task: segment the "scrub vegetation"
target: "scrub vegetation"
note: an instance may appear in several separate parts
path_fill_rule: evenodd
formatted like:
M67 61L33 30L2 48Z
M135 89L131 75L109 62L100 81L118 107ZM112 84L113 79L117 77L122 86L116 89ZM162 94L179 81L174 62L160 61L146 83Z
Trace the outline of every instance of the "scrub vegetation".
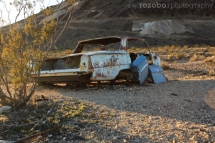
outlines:
M23 12L25 18L21 25L15 18L15 23L4 27L4 21L2 20L0 31L0 90L0 104L5 105L9 105L14 107L18 107L25 106L28 101L29 101L35 90L37 82L37 78L33 79L30 77L30 73L35 72L39 73L43 62L53 48L57 40L60 36L64 29L67 23L63 27L59 29L58 26L61 19L54 19L52 16L53 11L58 12L58 8L60 7L60 3L56 8L51 7L42 9L41 19L44 19L42 23L37 23L37 15L33 14L35 6L38 1L34 1L26 0L22 1L14 0L11 6L16 8L18 12L17 17ZM4 1L0 1L1 5L5 5L5 9L8 9ZM69 20L71 16L71 12L65 14ZM47 16L52 17L47 20ZM1 15L3 14L1 10ZM10 13L10 11L7 12Z

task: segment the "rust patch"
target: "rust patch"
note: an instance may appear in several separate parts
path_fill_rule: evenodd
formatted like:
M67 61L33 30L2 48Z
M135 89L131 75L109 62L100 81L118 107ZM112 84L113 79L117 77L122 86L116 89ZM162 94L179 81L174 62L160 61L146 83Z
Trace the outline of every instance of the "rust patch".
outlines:
M96 73L96 77L94 78L105 78L103 79L107 78L107 76L103 74L99 73Z
M88 56L88 69L93 69L93 64L92 66L91 58L90 57L92 56Z
M110 60L111 62L111 66L112 66L116 65L117 61L119 58L116 58L113 54L113 57L112 55Z

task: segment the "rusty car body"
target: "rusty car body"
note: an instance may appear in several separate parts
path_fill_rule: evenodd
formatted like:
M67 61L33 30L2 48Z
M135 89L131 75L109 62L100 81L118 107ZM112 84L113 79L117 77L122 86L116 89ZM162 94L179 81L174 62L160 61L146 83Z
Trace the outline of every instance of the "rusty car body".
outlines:
M86 40L78 42L77 46L72 54L58 58L46 59L44 63L40 72L39 78L39 82L52 83L88 83L94 81L112 81L119 80L134 81L138 81L141 85L149 76L154 83L159 83L167 81L163 73L163 70L160 65L160 58L153 53L151 51L148 45L144 39L140 38L125 36L111 36L109 37L105 37ZM128 43L132 41L136 41L140 42L143 46L147 48L147 53L135 52L127 52L128 48ZM87 52L83 50L89 45L95 48L99 46L99 50ZM110 46L108 46L112 44L118 45L114 49ZM38 73L32 73L32 77L37 77Z

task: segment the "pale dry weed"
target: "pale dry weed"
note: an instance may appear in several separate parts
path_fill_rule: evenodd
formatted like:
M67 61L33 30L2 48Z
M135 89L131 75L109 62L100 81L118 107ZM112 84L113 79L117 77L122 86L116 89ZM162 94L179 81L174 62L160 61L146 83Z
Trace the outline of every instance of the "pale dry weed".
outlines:
M168 62L162 61L161 66L163 69L170 69L170 66Z
M206 57L204 55L200 55L194 54L189 60L189 62L202 61L204 61Z
M208 57L203 61L208 62L215 63L215 56L211 56L213 57Z

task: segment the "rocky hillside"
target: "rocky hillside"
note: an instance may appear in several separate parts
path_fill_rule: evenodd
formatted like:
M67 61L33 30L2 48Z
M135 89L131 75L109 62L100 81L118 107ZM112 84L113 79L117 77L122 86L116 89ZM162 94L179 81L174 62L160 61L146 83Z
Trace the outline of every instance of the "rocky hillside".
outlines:
M123 35L136 36L145 38L150 46L177 45L193 45L197 44L215 46L215 0L207 0L203 1L199 0L160 0L142 0L141 2L136 0L109 0L105 2L97 0L82 0L77 2L72 6L65 2L61 5L61 9L58 16L62 17L69 10L73 10L72 18L67 28L59 40L57 46L60 50L67 49L73 49L78 41L86 39L104 36L119 35ZM40 18L40 12L37 16L39 24L44 20ZM52 14L56 17L56 13Z

